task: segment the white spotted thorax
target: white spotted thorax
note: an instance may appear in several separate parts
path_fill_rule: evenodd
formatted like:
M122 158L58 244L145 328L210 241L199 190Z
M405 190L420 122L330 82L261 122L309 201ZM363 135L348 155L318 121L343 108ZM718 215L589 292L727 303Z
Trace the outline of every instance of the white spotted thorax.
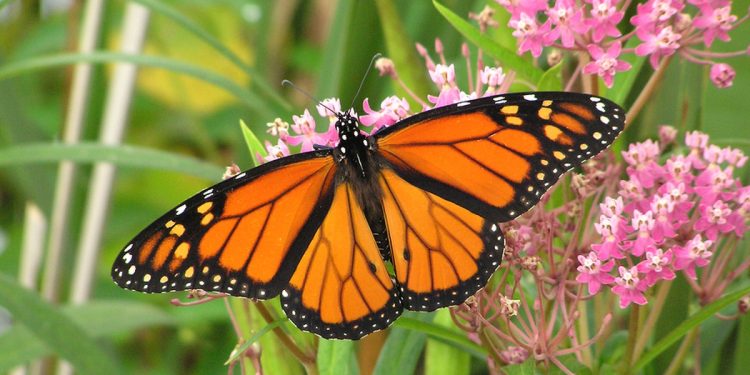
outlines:
M356 168L362 178L367 178L367 170L369 163L369 143L367 137L362 134L359 128L359 120L349 112L341 112L337 114L337 120L335 125L339 138L339 142L335 149L338 155L337 158L340 162L347 158L352 166Z

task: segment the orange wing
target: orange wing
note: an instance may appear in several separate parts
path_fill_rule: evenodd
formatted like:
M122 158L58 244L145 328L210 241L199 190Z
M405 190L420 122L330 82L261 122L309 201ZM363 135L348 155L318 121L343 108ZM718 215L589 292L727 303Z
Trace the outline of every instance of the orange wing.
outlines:
M624 116L619 106L605 99L582 94L566 93L529 93L489 97L440 108L414 116L375 135L377 146L383 158L406 180L417 186L463 206L492 221L507 221L528 210L563 173L606 148L624 128Z
M504 241L502 234L497 225L448 200L414 186L403 179L390 169L384 169L379 180L383 193L383 207L396 278L400 286L405 309L421 311L430 311L440 307L459 304L485 285L502 260Z
M402 307L400 295L387 270L365 216L349 184L343 183L336 188L330 210L310 243L294 273L287 288L281 292L281 304L287 315L297 327L317 334L326 338L357 339L374 331L386 328L402 313Z
M274 297L285 287L310 240L320 224L331 203L335 163L328 150L314 153L301 154L262 165L220 183L194 196L160 218L135 237L117 257L112 270L112 278L121 287L143 292L162 292L191 289L223 292L233 295L263 299Z

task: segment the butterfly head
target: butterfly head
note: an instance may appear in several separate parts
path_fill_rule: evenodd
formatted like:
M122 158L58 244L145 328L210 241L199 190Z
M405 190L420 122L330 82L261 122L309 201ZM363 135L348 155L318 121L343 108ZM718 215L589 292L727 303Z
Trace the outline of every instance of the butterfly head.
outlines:
M346 159L357 169L362 177L366 177L368 155L367 155L370 145L366 136L362 134L359 128L359 121L352 113L352 111L338 113L335 125L339 138L339 142L335 149L338 155L338 159L342 161Z

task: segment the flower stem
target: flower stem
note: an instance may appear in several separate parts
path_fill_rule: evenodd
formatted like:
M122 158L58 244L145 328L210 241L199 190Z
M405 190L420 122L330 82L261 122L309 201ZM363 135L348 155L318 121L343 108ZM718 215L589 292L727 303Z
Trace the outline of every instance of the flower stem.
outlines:
M316 365L316 360L314 356L304 353L300 347L293 341L290 338L280 327L275 327L272 331L279 339L283 345L289 349L291 353L305 368L308 375L312 375L319 374ZM264 304L263 302L259 302L254 305L261 315L269 324L275 321L274 317Z
M661 81L673 55L669 55L663 59L642 90L626 114L626 128L630 124L639 113L643 107L648 101L658 85Z
M628 338L625 357L623 363L623 374L631 374L631 368L634 356L634 351L637 338L639 334L639 325L640 305L634 305L630 313L630 317L628 327Z
M683 340L678 350L675 354L667 369L664 374L667 375L673 375L679 372L684 362L684 359L690 347L693 343L698 333L698 326L697 328L692 329Z
M669 291L671 289L672 281L661 283L655 297L649 304L651 308L649 312L648 317L641 329L634 348L633 355L634 358L639 358L644 349L647 342L651 335L653 329L657 322Z

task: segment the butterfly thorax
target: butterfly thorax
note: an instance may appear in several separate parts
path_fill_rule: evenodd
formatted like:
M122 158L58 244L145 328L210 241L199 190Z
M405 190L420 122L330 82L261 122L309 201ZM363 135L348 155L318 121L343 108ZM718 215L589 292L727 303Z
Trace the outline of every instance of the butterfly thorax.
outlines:
M348 113L337 113L338 120L335 125L339 138L339 142L335 149L335 154L337 161L352 173L345 173L353 178L357 177L366 180L370 177L371 159L370 144L366 136L362 135L359 129L359 122L355 117Z

